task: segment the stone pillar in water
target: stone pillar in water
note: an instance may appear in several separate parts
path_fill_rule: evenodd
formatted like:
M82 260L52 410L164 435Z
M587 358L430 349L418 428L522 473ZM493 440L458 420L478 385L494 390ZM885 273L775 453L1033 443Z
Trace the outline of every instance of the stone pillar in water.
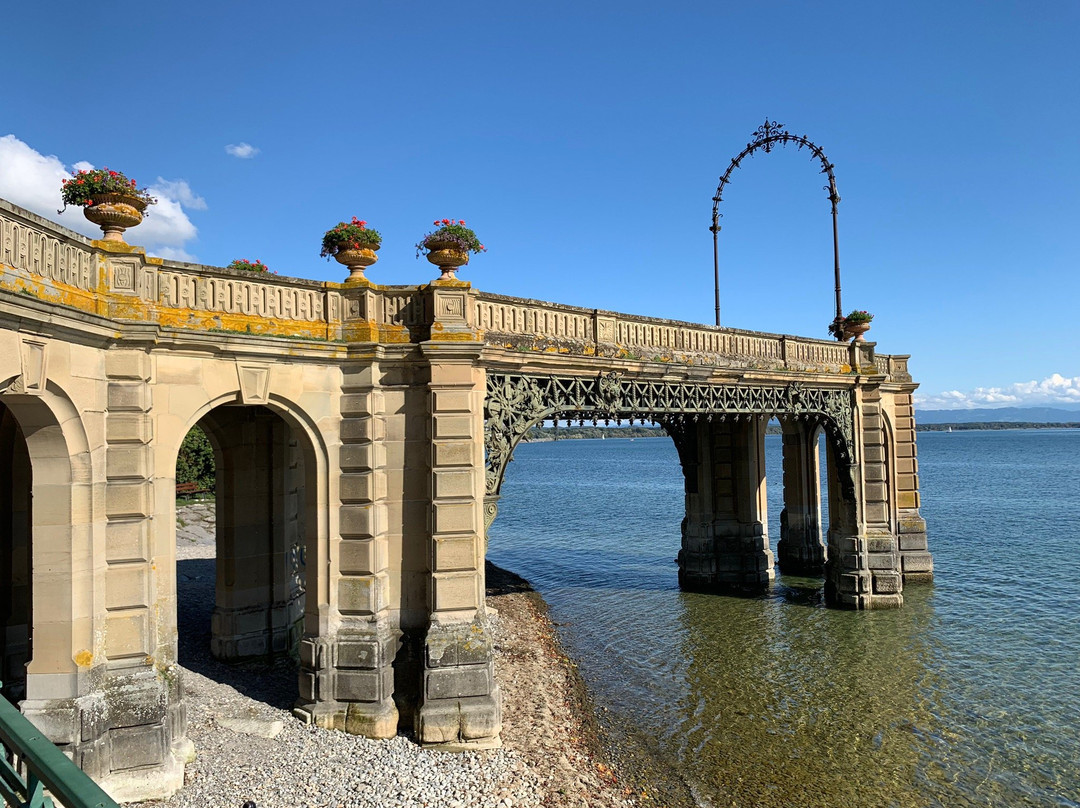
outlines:
M783 478L784 510L781 516L780 537L777 547L777 563L786 574L817 576L822 574L825 561L825 547L822 540L821 519L820 465L817 444L817 433L811 424L803 421L789 421L783 424Z
M903 586L897 536L893 529L892 490L889 460L890 453L889 432L882 406L883 397L880 385L870 382L855 389L854 457L841 469L831 448L829 452L830 524L825 592L827 600L834 605L855 609L894 608L903 604ZM853 350L870 350L870 344Z
M757 590L767 587L773 577L773 556L768 544L764 452L765 416L746 415L687 425L681 440L686 446L680 448L686 479L686 516L683 526L683 547L679 556L681 587L697 590Z
M896 462L898 512L897 529L902 573L905 582L920 581L931 581L933 577L933 560L928 548L927 526L920 513L921 497L919 489L918 466L914 411L911 391L915 386L910 384L909 388L893 396L894 439Z

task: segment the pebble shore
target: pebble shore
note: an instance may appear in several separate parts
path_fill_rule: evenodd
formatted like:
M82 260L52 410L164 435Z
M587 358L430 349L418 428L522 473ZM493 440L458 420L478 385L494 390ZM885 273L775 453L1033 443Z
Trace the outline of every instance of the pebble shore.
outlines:
M423 749L407 736L377 741L305 725L289 711L296 694L296 669L292 660L236 666L224 666L209 655L209 632L214 593L213 503L193 503L177 508L180 659L184 670L189 736L198 756L187 767L184 788L168 800L138 804L174 808L240 808L249 800L260 808L525 808L620 808L655 803L620 781L600 749L595 723L574 666L562 652L541 599L523 580L489 565L488 605L498 612L493 621L496 650L496 673L503 696L503 748L484 752L452 753Z

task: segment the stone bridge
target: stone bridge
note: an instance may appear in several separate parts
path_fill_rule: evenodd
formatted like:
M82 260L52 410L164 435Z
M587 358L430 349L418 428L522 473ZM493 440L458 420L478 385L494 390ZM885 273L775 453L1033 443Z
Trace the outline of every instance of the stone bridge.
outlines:
M484 603L485 537L514 446L542 420L644 420L662 423L675 441L685 476L685 509L678 575L683 587L713 591L759 591L774 575L766 518L763 451L766 422L777 417L783 429L785 507L777 560L784 569L823 575L830 604L857 609L901 606L904 583L933 574L919 502L911 381L905 356L876 355L874 343L842 343L696 325L486 294L459 280L408 286L323 283L165 261L122 243L91 241L0 199L0 617L5 633L0 679L26 715L119 799L167 794L179 787L191 746L185 736L184 686L177 659L175 468L182 439L198 423L212 440L217 464L217 572L212 651L224 661L296 653L300 661L296 715L320 726L381 738L411 726L422 743L461 748L498 742L500 705ZM822 525L819 440L825 434L829 525Z

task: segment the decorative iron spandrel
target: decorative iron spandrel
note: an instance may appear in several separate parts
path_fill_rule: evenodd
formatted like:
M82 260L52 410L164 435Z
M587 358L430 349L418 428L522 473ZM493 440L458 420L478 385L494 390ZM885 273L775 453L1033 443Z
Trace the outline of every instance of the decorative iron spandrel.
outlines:
M838 461L845 466L850 465L854 440L854 403L852 390L806 386L798 382L782 386L736 384L715 384L626 379L616 371L591 377L569 376L542 376L489 372L487 378L485 413L486 492L490 497L498 494L507 465L518 442L534 426L548 419L575 421L641 420L662 422L669 430L687 422L735 419L764 416L797 417L819 421L834 444Z

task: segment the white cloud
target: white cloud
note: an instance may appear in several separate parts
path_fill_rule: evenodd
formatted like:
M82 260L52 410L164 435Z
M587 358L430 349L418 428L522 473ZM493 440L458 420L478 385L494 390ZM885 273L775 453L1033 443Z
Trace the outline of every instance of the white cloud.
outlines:
M978 388L965 392L955 390L931 395L915 394L915 404L922 409L965 409L1013 406L1062 405L1080 405L1080 376L1068 378L1056 373L1043 380L1016 383L1003 387Z
M62 213L57 213L63 206L60 194L61 180L72 176L56 156L44 156L11 134L0 138L0 197L53 221L58 221L71 229L88 236L100 235L101 230L85 219L80 208L68 208ZM76 170L87 167L87 164L76 164Z
M156 181L151 187L151 193L156 196L161 195L175 200L188 209L197 210L207 210L207 204L203 198L194 194L186 180L168 181L159 176Z
M244 159L248 159L253 157L259 153L259 149L245 142L237 144L229 144L225 146L225 151L229 154L238 158Z
M157 256L165 259L193 263L196 261L195 257L182 249L164 246L157 249L154 254Z
M11 134L0 138L0 197L91 238L101 238L101 230L84 218L81 207L69 207L60 214L63 205L60 194L61 180L70 177L75 171L92 169L94 164L84 161L75 162L70 172L57 156L44 156ZM150 254L190 261L195 259L182 248L197 236L197 230L183 209L206 210L206 201L195 194L185 180L168 181L160 178L147 189L158 199L158 204L152 206L142 224L127 234L127 241L146 248Z

